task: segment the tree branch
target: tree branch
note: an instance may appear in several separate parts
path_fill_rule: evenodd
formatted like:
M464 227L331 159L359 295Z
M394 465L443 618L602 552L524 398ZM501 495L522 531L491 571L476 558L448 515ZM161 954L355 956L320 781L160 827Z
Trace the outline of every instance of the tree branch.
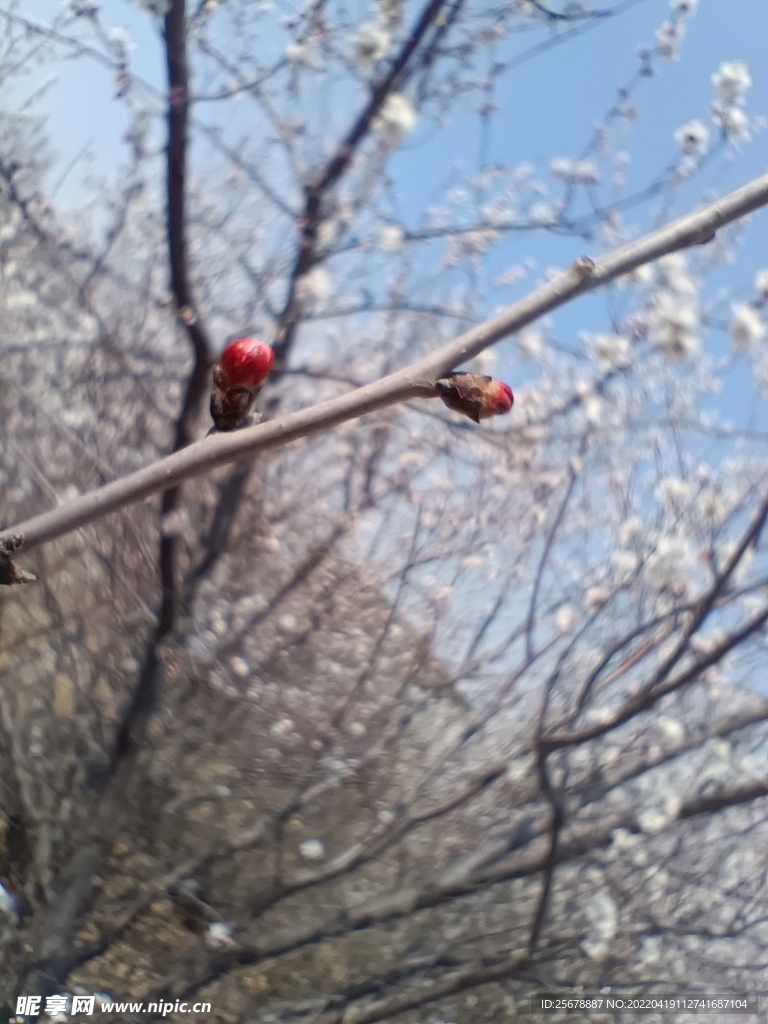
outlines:
M388 71L374 87L369 101L332 157L305 187L305 206L301 220L301 233L296 257L289 281L288 292L279 320L278 333L274 346L276 360L275 371L278 375L283 371L291 348L300 312L297 294L298 280L310 270L317 260L317 236L323 213L323 200L347 170L362 140L367 136L374 121L390 93L400 84L407 73L408 64L432 24L436 23L447 0L430 0Z
M104 515L241 456L280 447L295 440L324 431L364 414L417 397L433 397L433 381L503 338L571 300L668 253L710 241L720 227L749 214L768 203L768 173L711 204L594 261L582 259L552 281L546 282L520 301L417 362L364 387L296 413L232 433L209 436L145 468L1 532L0 545L19 537L20 549L28 549L59 537Z

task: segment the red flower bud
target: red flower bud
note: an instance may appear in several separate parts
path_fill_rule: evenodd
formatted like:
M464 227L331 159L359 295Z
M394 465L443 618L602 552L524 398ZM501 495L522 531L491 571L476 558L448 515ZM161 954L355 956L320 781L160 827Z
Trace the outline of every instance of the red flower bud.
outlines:
M468 373L457 371L449 376L436 381L436 386L439 396L448 408L461 413L478 423L482 419L508 412L514 403L514 398L511 388L506 384L485 375Z
M227 431L235 429L240 425L248 414L273 364L274 353L270 346L256 339L244 337L233 341L226 346L213 372L213 385L210 402L211 415L218 430Z
M258 339L243 337L233 341L226 346L221 355L219 365L227 387L241 387L251 389L260 387L270 372L274 359L274 353L271 347Z

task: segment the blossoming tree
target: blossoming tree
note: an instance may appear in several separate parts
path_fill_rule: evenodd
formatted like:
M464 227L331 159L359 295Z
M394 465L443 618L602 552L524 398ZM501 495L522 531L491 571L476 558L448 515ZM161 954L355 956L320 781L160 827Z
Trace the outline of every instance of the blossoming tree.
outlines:
M7 1020L25 996L93 995L118 1019L192 1016L180 1003L211 1002L196 1018L226 1022L526 1021L537 990L633 995L687 990L737 999L765 985L766 708L761 677L768 606L765 548L768 271L748 265L746 217L768 201L768 182L723 181L761 140L746 61L728 58L711 70L712 95L658 147L676 147L662 172L630 187L628 161L647 82L683 56L695 0L666 4L654 43L628 55L627 80L579 151L544 165L491 159L512 68L591 33L595 47L631 7L519 0L497 6L376 0L367 11L316 1L283 16L252 2L154 0L130 17L162 41L168 82L138 72L142 60L111 6L76 0L40 22L19 7L2 8L4 78L69 60L110 75L129 153L117 179L78 196L78 216L58 203L33 102L3 115L0 141L3 388L4 584L0 624L0 939L8 968L0 982ZM249 335L271 345L239 344L217 365L215 388L231 391L234 350L262 359L228 429L257 395L264 422L208 437L211 372L227 339ZM457 367L512 383L512 413L475 423L431 399ZM457 165L414 149L420 134L445 131ZM450 136L450 117L470 116L480 143L470 170L465 133ZM412 201L417 177L429 177L431 196Z

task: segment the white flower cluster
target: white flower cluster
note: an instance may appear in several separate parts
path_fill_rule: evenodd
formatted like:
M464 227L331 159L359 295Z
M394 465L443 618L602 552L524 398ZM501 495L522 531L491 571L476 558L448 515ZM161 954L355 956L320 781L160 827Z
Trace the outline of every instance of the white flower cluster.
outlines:
M504 195L495 196L491 201L482 205L480 209L480 217L483 222L492 227L502 227L507 226L513 223L515 218L515 209L509 197Z
M654 490L654 496L668 514L676 516L683 510L691 498L692 488L689 482L678 477L666 477L661 479Z
M590 160L575 161L565 157L557 157L550 162L550 172L552 176L570 186L580 186L595 185L599 183L599 174L594 161Z
M550 226L556 223L558 218L556 210L548 203L542 201L531 204L528 213L531 223L541 226Z
M316 36L312 36L302 42L295 41L288 44L285 53L285 58L288 64L296 68L319 71L323 70L325 65L319 46L319 41Z
M587 347L591 358L605 371L609 372L613 370L628 366L631 360L630 345L629 339L625 336L617 334L605 334L597 333L589 336Z
M302 858L308 861L317 861L322 860L325 856L325 847L322 841L315 838L305 840L299 844L299 852Z
M659 537L655 549L648 556L646 562L646 580L651 587L658 592L668 592L677 597L681 597L687 593L696 567L696 555L687 537L678 532L664 534Z
M124 54L129 50L137 48L128 30L121 27L112 27L106 31L106 37L111 47L116 50Z
M709 140L709 130L701 120L696 119L688 122L675 131L674 138L684 154L689 155L702 155L707 151Z
M350 38L352 49L351 59L353 63L361 67L366 68L387 56L391 43L391 36L387 30L375 22L362 23L352 34Z
M521 361L528 361L535 362L539 360L544 353L545 347L545 337L541 330L533 328L527 328L520 333L517 337L517 343L518 351Z
M386 57L392 45L392 31L397 29L402 22L403 10L402 0L375 0L373 7L373 18L359 25L350 35L351 57L352 63L365 70Z
M498 238L498 233L492 229L469 231L449 237L446 244L446 249L443 261L443 266L457 266L463 257L469 258L473 263L477 264L480 257L489 250L491 246Z
M209 948L216 949L222 949L231 948L236 945L232 937L232 927L228 922L220 921L214 921L209 924L205 937L206 944Z
M741 353L749 352L756 344L764 339L768 330L758 310L745 303L731 303L731 319L729 332L731 347L734 352Z
M399 145L403 137L414 128L417 116L414 106L406 96L400 93L390 93L372 123L373 130L377 131L387 144L393 146Z
M698 308L696 302L696 286L688 274L685 254L675 253L662 258L657 264L657 279L660 286L651 296L646 315L650 341L670 357L680 359L697 355L700 349Z
M685 21L696 14L698 6L698 0L670 0L670 5L672 9L672 18L664 22L656 32L658 56L663 59L679 60L680 46L686 30Z
M377 245L379 249L386 252L394 252L401 248L404 240L404 233L402 228L393 224L388 224L381 227L379 232Z
M374 0L374 7L375 17L379 24L390 29L396 28L402 23L403 17L403 0Z
M330 293L331 287L330 279L326 271L321 267L315 267L297 279L295 290L297 300L301 306L316 310L321 308Z
M755 274L754 286L756 294L756 300L757 304L762 305L768 301L768 269L761 269Z
M711 78L714 94L714 99L711 110L713 119L727 138L735 142L748 141L750 137L748 116L744 108L746 95L753 84L747 63L740 60L722 62Z
M582 950L593 960L601 961L607 956L618 928L618 908L611 895L606 890L599 890L592 895L586 907L586 915L589 923L589 927L581 943Z

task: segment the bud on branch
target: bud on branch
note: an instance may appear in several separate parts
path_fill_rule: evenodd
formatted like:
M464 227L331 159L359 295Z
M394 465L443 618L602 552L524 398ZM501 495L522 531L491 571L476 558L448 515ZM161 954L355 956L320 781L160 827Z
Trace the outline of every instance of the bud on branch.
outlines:
M226 346L213 372L213 384L210 401L210 410L216 429L220 431L232 431L242 424L250 411L271 369L274 359L274 352L270 346L254 338L242 337L233 341Z
M485 375L457 371L447 377L437 380L435 385L439 396L448 408L463 414L477 423L482 419L508 412L514 403L514 398L511 388L506 384Z

